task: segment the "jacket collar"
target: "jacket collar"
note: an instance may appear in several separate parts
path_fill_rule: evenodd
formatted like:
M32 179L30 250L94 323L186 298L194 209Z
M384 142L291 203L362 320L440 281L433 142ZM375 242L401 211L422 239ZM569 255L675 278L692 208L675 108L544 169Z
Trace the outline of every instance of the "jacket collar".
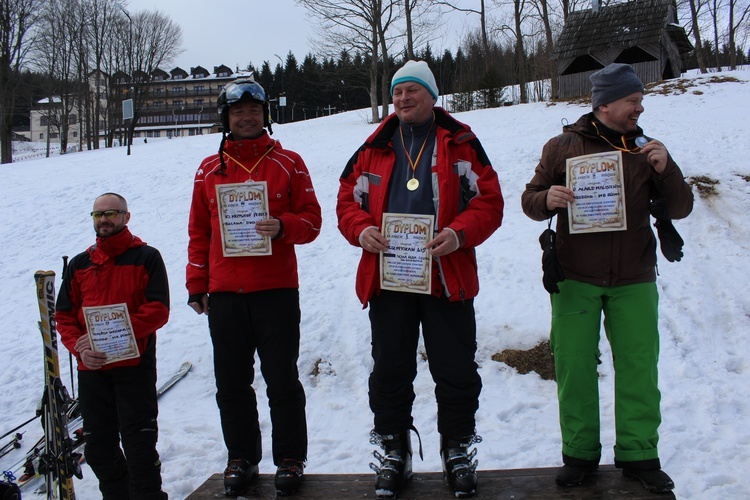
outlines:
M435 121L438 129L443 129L456 140L462 142L474 138L475 136L468 125L461 123L441 107L434 107ZM365 146L384 148L388 148L392 137L400 123L397 115L393 113L387 117L366 141Z
M88 249L91 261L97 264L102 264L109 258L114 257L123 253L130 248L143 246L145 243L139 237L132 235L127 226L115 235L106 238L96 237L96 243Z

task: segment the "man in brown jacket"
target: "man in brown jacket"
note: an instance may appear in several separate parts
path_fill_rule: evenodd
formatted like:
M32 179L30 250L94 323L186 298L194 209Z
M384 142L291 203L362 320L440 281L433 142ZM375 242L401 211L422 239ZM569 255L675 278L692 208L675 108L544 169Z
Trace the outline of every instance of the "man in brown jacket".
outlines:
M627 477L638 479L649 492L669 492L675 484L661 469L657 447L661 418L657 365L659 352L658 297L656 282L656 239L651 228L651 214L657 217L662 250L669 260L681 259L681 242L669 219L685 218L692 210L693 195L680 170L661 141L645 138L637 122L643 109L644 86L629 64L612 64L592 75L592 110L545 145L535 174L522 196L522 208L528 217L541 222L558 214L556 239L549 251L556 251L559 260L558 277L544 276L545 287L551 294L551 344L555 359L564 465L555 479L563 487L579 485L597 469L601 454L597 362L601 318L604 313L605 331L612 350L615 375L615 418L616 422L615 463ZM602 174L614 164L618 168Z

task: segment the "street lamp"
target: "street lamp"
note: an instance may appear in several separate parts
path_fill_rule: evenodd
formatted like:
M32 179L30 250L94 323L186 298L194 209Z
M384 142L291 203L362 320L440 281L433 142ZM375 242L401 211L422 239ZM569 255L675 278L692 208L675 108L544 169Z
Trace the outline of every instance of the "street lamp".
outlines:
M175 126L174 137L177 137L178 135L178 115L174 112L176 111L173 107L172 112L173 116L175 120ZM179 110L184 111L184 106L181 106Z
M281 64L281 93L279 99L278 105L280 107L285 107L286 103L285 101L284 78L285 67L284 66L284 62L280 56L276 54L273 55L278 58ZM279 121L278 118L278 107L277 108L277 121ZM282 115L283 117L283 110Z
M115 4L125 15L129 21L129 30L128 53L129 70L131 81L133 80L133 54L132 43L133 21L129 13L120 2L115 2ZM127 155L130 155L131 151L132 135L131 129L132 121L132 117L128 123L126 131ZM135 102L133 99L133 105Z

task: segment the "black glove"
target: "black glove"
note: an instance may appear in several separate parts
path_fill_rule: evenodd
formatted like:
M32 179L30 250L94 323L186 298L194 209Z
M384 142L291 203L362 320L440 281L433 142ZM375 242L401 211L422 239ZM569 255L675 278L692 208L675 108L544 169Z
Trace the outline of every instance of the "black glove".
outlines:
M659 218L654 224L657 229L658 236L661 250L666 259L670 262L680 261L683 256L682 248L685 243L673 225L670 219L666 218Z
M666 199L661 196L650 201L648 208L651 215L657 219L654 225L657 229L658 236L662 253L669 262L680 261L683 256L682 248L685 243L673 225L670 218Z
M200 293L196 294L190 294L187 302L188 304L195 303L199 304L202 308L203 301L203 297L207 294L205 293Z
M559 293L559 289L557 283L565 279L564 271L557 258L555 241L556 233L549 227L540 235L539 240L543 253L542 257L543 283L544 287L549 294Z

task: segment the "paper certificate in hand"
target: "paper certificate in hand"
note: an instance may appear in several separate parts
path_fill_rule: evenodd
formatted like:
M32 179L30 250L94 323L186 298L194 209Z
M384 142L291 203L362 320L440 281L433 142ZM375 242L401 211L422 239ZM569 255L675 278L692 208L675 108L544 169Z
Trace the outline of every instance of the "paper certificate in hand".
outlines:
M627 230L624 186L622 172L622 152L617 151L586 155L566 160L567 185L574 192L575 202L568 204L569 231L571 234L582 233Z
M82 308L91 345L93 350L107 354L107 364L119 361L139 357L139 353L127 306L125 303L111 305Z
M223 254L226 257L233 257L271 255L272 249L270 237L259 235L255 228L256 222L267 219L269 215L266 181L258 182L224 184L216 185L218 210L219 214Z
M430 215L417 215L390 213L383 213L382 233L389 243L388 248L380 254L380 283L381 289L414 293L431 294L432 259L430 253L425 247L426 243L432 239L434 216Z

